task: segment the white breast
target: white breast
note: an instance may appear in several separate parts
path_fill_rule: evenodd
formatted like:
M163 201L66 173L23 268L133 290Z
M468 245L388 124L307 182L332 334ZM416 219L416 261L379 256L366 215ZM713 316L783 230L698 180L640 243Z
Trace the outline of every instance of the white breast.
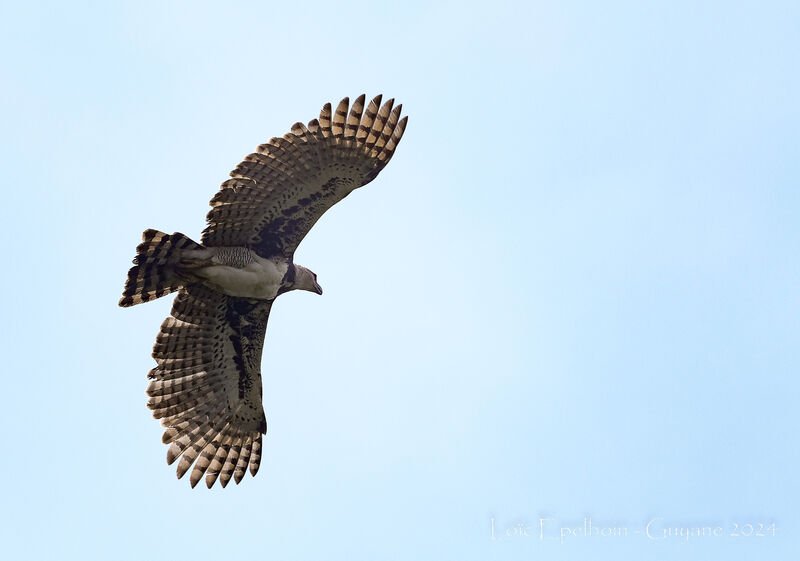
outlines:
M255 261L240 269L224 265L213 265L205 267L197 271L197 275L206 280L205 284L230 296L263 299L272 299L276 297L282 280L286 273L288 267L287 263L277 263L257 256Z

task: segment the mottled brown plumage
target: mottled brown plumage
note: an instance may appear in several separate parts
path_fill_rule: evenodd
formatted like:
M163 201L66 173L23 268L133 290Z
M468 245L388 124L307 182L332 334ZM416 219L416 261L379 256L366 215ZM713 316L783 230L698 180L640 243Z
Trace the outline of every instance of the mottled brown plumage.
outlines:
M331 118L331 104L324 105L319 121L313 120L306 126L297 122L283 138L273 138L244 159L231 173L232 178L222 184L221 189L211 200L212 209L207 216L208 225L203 234L202 243L206 246L248 246L264 257L279 255L291 258L298 245L324 212L355 189L370 182L387 164L404 132L407 118L399 120L402 104L393 108L393 99L380 106L381 95L372 100L363 115L364 99L363 94L354 103L348 114L348 98L342 100Z
M209 488L219 479L224 488L232 477L238 485L248 468L255 476L261 461L262 437L267 427L262 405L261 356L268 317L274 299L283 292L299 288L322 294L314 273L292 262L295 249L324 212L355 189L372 181L390 160L404 132L407 118L400 119L401 107L390 100L381 105L381 95L366 105L363 94L351 106L345 97L333 111L330 103L324 106L318 118L305 125L297 122L286 135L263 144L236 167L211 201L201 245L178 233L169 235L153 230L145 231L119 304L125 308L178 290L170 316L163 322L152 353L158 365L149 373L148 406L166 429L161 440L168 445L167 463L177 462L178 478L190 471L190 483L194 487L204 475Z

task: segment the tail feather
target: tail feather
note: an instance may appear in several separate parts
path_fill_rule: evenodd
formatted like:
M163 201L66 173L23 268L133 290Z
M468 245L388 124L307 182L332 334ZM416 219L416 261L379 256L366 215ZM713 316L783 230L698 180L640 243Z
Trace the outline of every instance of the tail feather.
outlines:
M148 229L142 234L143 241L137 247L137 254L133 261L134 265L129 271L122 297L119 302L120 307L128 307L160 297L178 290L184 285L185 280L178 272L176 267L180 260L181 251L204 249L202 246L181 233L166 234L153 229Z

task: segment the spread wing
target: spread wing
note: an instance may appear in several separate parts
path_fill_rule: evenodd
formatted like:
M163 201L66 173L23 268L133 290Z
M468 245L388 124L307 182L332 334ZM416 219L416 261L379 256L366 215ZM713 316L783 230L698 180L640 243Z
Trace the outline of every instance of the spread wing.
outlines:
M381 104L381 95L374 98L365 109L365 95L356 98L348 114L349 98L343 99L332 114L330 103L324 106L318 120L313 120L306 126L297 122L288 134L260 146L231 172L232 178L224 182L210 203L213 208L207 215L208 224L203 234L202 243L207 246L248 246L264 257L280 255L290 258L309 230L325 212L355 189L373 180L390 159L405 130L407 117L400 119L402 105L393 106L393 99Z
M205 473L209 489L219 477L224 488L232 476L238 485L248 466L252 475L256 475L261 459L262 433L266 433L266 421L262 405L261 357L268 316L273 302L230 297L199 285L191 285L180 290L174 302L171 314L163 323L152 353L159 365L149 373L148 406L166 428L162 441L168 445L167 462L171 464L180 457L176 473L180 479L194 463L190 479L193 488Z

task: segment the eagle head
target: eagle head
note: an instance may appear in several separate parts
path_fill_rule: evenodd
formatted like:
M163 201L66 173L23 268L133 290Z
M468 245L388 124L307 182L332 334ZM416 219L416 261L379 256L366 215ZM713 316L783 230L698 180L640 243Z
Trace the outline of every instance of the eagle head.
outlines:
M321 295L323 292L321 287L317 281L317 275L310 270L300 265L296 265L296 275L293 288L314 292Z

